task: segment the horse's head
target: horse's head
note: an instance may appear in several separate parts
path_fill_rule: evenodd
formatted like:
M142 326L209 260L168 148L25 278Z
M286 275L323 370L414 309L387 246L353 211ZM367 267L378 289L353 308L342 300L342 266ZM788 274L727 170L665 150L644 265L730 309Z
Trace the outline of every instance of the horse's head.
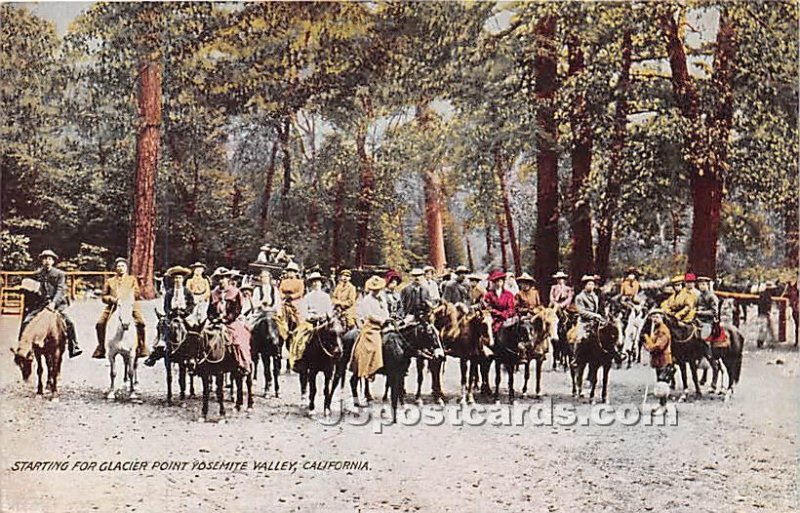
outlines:
M459 321L460 313L456 306L450 303L444 301L431 311L431 321L433 325L437 330L441 338L448 341L452 341L458 338L460 331Z
M114 310L118 317L122 330L128 330L133 322L133 310L134 302L131 300L120 300L116 305Z
M599 344L605 351L617 353L622 350L624 340L621 322L618 318L614 317L614 318L607 319L605 323L601 323L598 327L598 332Z
M32 355L28 355L28 357L21 356L14 351L14 349L10 349L10 350L14 356L14 361L16 365L20 368L22 375L24 381L28 381L32 373L32 362L33 360Z
M444 360L445 353L439 333L433 324L426 319L421 319L415 330L415 335L413 343L417 349L423 352L431 354L434 359Z

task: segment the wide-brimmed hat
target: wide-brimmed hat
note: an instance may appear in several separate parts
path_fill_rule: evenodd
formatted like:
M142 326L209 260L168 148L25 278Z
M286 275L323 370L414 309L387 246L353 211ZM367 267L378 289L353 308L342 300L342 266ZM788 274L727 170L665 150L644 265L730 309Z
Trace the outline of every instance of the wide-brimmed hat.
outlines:
M323 277L319 272L315 271L307 275L306 280L309 282L316 280L322 281Z
M386 281L382 278L378 276L371 276L367 281L364 288L368 291L380 290L386 287Z
M588 281L596 282L597 280L597 276L588 274L586 274L581 278L581 282L583 283L590 282Z
M423 271L426 273L430 271L433 272L437 271L436 270L433 266L429 265L425 265L427 266L424 266Z
M688 283L689 282L696 282L697 280L697 278L695 274L693 273L686 273L684 277L684 281Z
M184 277L190 275L192 271L188 268L181 266L174 266L165 271L165 276L172 277L179 275Z
M233 275L232 271L225 267L219 266L213 273L211 278L230 277Z
M127 259L122 257L119 257L114 260L114 266L115 268L117 264L121 262L125 264L125 265L129 267L129 263Z
M59 259L58 255L53 251L49 249L46 249L39 254L39 258L40 260L45 257L51 257L55 260Z
M680 275L676 275L671 278L670 281L671 284L678 284L683 283L684 279L684 276Z
M207 267L206 265L198 261L194 263L189 266L191 270L198 268L206 269Z
M626 275L629 274L634 274L635 276L639 276L642 274L641 273L636 267L632 266L628 267L625 273Z
M392 269L390 269L385 273L384 278L387 284L394 280L398 282L399 284L402 280L402 278L398 272Z
M553 275L552 278L557 279L561 279L561 278L565 279L568 278L568 275L562 271L559 271Z
M467 274L470 272L468 268L467 267L463 265L459 265L455 270L455 273L458 274Z
M474 274L468 274L466 278L469 280L473 281L480 281L481 279L482 278L478 275L473 273Z
M260 251L269 251L271 249L270 246L265 244L260 247Z
M422 269L418 268L415 268L410 271L410 275L413 276L420 276L424 275L424 271Z
M288 271L292 271L299 272L300 270L298 265L294 262L290 262L286 265L285 270Z
M500 270L496 270L491 272L488 278L488 281L493 283L494 282L500 279L504 279L506 278L506 274L504 271Z
M526 272L525 272L516 278L516 281L520 283L527 282L532 283L536 283L536 282L535 278L530 275Z

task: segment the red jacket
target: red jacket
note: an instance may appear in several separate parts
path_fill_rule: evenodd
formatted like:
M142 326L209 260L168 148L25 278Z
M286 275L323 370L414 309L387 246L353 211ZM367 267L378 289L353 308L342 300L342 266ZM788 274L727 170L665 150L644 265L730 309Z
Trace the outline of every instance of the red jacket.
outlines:
M515 302L514 295L509 291L504 289L498 298L494 289L487 292L484 296L483 301L490 310L493 318L493 331L497 333L505 320L515 315Z

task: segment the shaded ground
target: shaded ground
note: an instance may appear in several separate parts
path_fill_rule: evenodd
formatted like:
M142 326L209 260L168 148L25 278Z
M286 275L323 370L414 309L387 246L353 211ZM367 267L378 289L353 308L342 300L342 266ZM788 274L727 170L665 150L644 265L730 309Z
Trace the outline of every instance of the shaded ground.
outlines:
M395 425L375 434L372 426L324 425L300 409L297 375L283 375L281 399L257 397L253 413L232 414L223 422L198 423L200 402L193 398L171 408L165 407L163 366L139 369L141 403L107 401L103 395L108 383L107 362L88 358L94 343L93 326L100 304L83 302L72 307L86 355L64 363L59 402L35 397L32 384L23 385L7 349L13 346L18 325L9 318L0 319L0 368L1 512L167 511L176 513L228 509L232 511L486 511L493 507L509 511L712 511L797 512L798 426L798 353L784 348L756 351L748 344L741 384L729 403L712 396L678 405L678 426L541 426ZM15 460L121 461L249 461L247 471L109 471L13 472ZM639 365L611 372L611 405L640 404L646 385L653 385L652 369ZM369 470L254 471L252 460L324 461L335 460L367 462ZM547 370L542 387L554 403L579 404L579 412L587 413L590 405L569 398L568 376ZM448 361L444 389L452 396L458 391L458 363ZM154 316L151 305L144 310L152 331ZM408 376L407 389L413 390L413 376ZM382 393L381 377L376 388Z

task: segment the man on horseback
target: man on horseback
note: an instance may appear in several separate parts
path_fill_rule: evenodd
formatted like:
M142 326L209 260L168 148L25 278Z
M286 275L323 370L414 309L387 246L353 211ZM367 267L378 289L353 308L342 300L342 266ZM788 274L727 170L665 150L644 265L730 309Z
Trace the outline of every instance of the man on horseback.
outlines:
M515 300L517 313L521 316L526 315L535 315L543 308L538 291L535 287L536 281L532 276L525 272L516 279L520 289L516 296Z
M250 348L250 334L241 318L241 314L243 306L242 294L232 281L233 272L220 266L212 275L212 279L218 280L218 284L211 293L211 300L208 311L208 319L211 323L220 322L224 324L232 346L235 359L239 368L245 372L250 372L252 365L252 360Z
M259 274L258 283L254 288L253 293L253 298L257 306L262 312L267 313L275 314L281 310L281 295L278 289L272 282L272 275L268 269L262 269Z
M683 325L687 325L692 324L696 316L698 295L695 285L696 281L696 276L692 273L686 273L683 279L685 286L675 293L673 297L667 299L662 305L662 310Z
M346 330L355 327L355 305L357 297L357 292L355 287L351 282L351 277L352 273L348 268L340 272L339 280L331 296L332 303L337 312L342 314Z
M385 280L377 276L373 276L366 281L365 288L367 293L360 302L358 312L359 320L363 323L357 339L354 346L350 366L355 378L374 378L375 373L383 367L382 336L382 328L390 319L389 313L383 300L381 293L386 284ZM421 272L418 276L422 276Z
M96 325L98 344L92 356L94 358L102 359L106 357L105 352L105 339L106 325L109 317L116 305L122 300L133 301L133 316L137 334L137 358L149 355L145 337L145 324L138 304L139 294L138 280L128 273L129 266L127 260L120 257L114 261L116 275L105 281L102 299L106 306Z
M77 342L74 324L66 312L68 304L66 294L66 273L54 267L56 261L58 257L52 250L46 249L38 255L42 267L35 272L35 280L38 284L38 289L34 293L38 295L37 300L25 305L25 316L21 324L19 333L20 337L33 318L44 309L60 312L66 326L69 355L71 359L83 353ZM21 354L22 349L18 347L15 353L22 358L27 358L29 354Z
M596 287L596 277L592 275L584 275L581 280L584 289L575 297L575 305L577 309L579 323L583 328L584 332L588 332L597 328L600 323L606 321L600 313L600 301L595 291Z
M186 277L192 273L191 270L181 266L176 266L167 270L165 276L172 281L172 286L167 285L164 297L164 310L167 321L164 325L166 330L163 337L157 340L150 356L143 362L147 366L151 366L155 365L156 361L165 356L165 343L170 337L169 329L171 321L178 318L185 320L195 309L194 296L184 284Z
M470 306L479 305L487 291L480 285L481 279L477 274L471 274L466 278L470 281L469 292Z
M300 301L298 307L300 322L292 338L289 353L289 364L294 369L297 362L301 360L311 336L320 325L334 316L334 308L330 296L322 290L323 277L319 272L313 272L306 278L311 289Z
M418 318L426 316L430 312L432 305L432 301L425 283L424 273L421 269L415 268L410 273L412 277L413 281L401 291L401 296L403 311L407 317Z
M702 276L697 278L699 293L697 304L696 316L702 327L706 339L713 330L715 326L719 324L720 319L719 308L719 299L710 287L712 279Z
M428 265L423 268L425 277L424 280L424 286L426 287L431 303L435 306L441 300L441 296L439 287L439 283L435 276L435 267Z
M444 284L442 296L444 300L454 304L458 304L469 305L470 301L469 296L469 290L466 283L465 278L469 271L465 266L462 265L457 267L455 274L455 278L450 280Z

